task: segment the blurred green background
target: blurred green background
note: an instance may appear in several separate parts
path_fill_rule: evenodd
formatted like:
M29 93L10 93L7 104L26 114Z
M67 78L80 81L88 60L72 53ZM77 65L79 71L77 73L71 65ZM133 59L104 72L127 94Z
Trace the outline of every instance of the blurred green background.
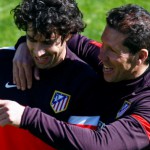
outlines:
M149 11L150 11L150 0L76 0L81 11L83 12L84 16L84 21L86 22L87 26L85 30L82 34L98 41L100 41L100 36L104 28L105 24L105 15L109 9L120 6L126 4L130 3L137 4L145 8ZM1 0L0 5L0 47L5 46L13 46L18 38L22 35L25 33L23 32L18 30L13 21L13 17L11 13L10 15L10 10L14 8L21 0Z

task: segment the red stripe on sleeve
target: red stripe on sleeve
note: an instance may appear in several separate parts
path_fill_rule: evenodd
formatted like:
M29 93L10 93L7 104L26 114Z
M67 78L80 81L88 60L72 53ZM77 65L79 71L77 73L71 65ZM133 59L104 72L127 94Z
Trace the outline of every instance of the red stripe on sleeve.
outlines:
M100 43L96 41L91 41L90 43L99 47L102 47L102 43Z
M145 130L148 136L148 137L150 141L150 123L140 116L135 114L130 115L137 120L139 121L137 122L140 122L142 126Z

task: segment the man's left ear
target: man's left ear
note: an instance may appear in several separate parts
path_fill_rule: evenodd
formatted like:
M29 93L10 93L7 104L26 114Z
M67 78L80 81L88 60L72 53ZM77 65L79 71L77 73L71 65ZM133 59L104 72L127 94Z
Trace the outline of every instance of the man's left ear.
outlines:
M149 53L147 49L141 49L139 52L139 63L143 63L147 60L148 56Z

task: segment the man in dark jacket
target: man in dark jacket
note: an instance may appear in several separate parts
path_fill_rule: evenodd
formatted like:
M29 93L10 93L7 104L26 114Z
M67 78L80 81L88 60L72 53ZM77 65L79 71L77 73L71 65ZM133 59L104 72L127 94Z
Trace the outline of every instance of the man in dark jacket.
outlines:
M43 113L39 109L21 106L15 102L9 101L2 101L0 102L2 114L8 114L7 120L5 123L3 117L0 122L1 125L9 124L16 125L28 130L35 135L50 145L54 145L57 149L72 149L95 150L99 149L104 150L133 150L150 149L150 73L149 63L150 57L149 53L150 49L150 14L144 9L136 5L125 5L111 10L106 18L107 24L102 35L102 47L97 46L97 50L92 48L94 42L80 35L74 35L68 44L72 49L78 53L97 70L100 76L99 95L98 99L91 99L91 108L94 113L100 115L100 119L97 131L86 129L68 124ZM12 114L17 111L16 109L20 110L19 117L14 119ZM99 61L97 61L98 55L97 54L100 47ZM7 107L11 111L4 111ZM11 108L12 104L16 107Z
M82 32L85 26L82 20L82 14L78 8L76 2L73 0L25 0L14 9L15 22L20 30L21 29L26 30L27 46L30 50L35 65L39 68L41 80L34 80L33 85L31 89L23 92L17 89L12 80L12 61L15 51L1 49L0 54L0 67L5 69L1 70L0 81L0 99L11 99L25 106L30 105L28 106L40 108L44 112L55 117L56 118L70 123L71 124L80 124L69 119L71 116L78 115L78 120L83 121L82 126L96 129L99 120L99 116L91 116L91 112L88 112L90 116L85 118L84 116L87 111L90 97L95 97L96 93L91 92L98 84L98 77L94 70L86 63L79 58L70 50L66 44L73 32L74 33ZM12 149L19 150L23 150L27 149L31 150L35 149L38 150L45 149L43 150L54 149L49 146L28 132L10 126L5 128L0 128L0 144L2 150L8 150Z

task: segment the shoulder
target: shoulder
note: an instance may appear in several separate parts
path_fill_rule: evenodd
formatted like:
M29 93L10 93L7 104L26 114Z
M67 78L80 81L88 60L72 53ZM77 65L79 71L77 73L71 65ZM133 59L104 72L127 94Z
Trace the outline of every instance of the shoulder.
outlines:
M88 51L91 52L92 50L92 53L99 53L99 49L101 48L102 44L99 42L92 39L89 39L88 37L78 34L74 34L70 39L68 42L68 47L71 48L72 51L77 51L81 53L81 52L84 53L88 53Z
M1 47L0 50L0 60L5 59L9 59L13 57L15 53L15 51L14 47Z
M88 74L86 75L92 74L96 74L95 70L86 62L79 58L76 54L69 50L71 49L67 48L67 50L66 61L67 61L69 66L75 71L75 70L79 73L80 72L81 73L82 72L84 74Z

